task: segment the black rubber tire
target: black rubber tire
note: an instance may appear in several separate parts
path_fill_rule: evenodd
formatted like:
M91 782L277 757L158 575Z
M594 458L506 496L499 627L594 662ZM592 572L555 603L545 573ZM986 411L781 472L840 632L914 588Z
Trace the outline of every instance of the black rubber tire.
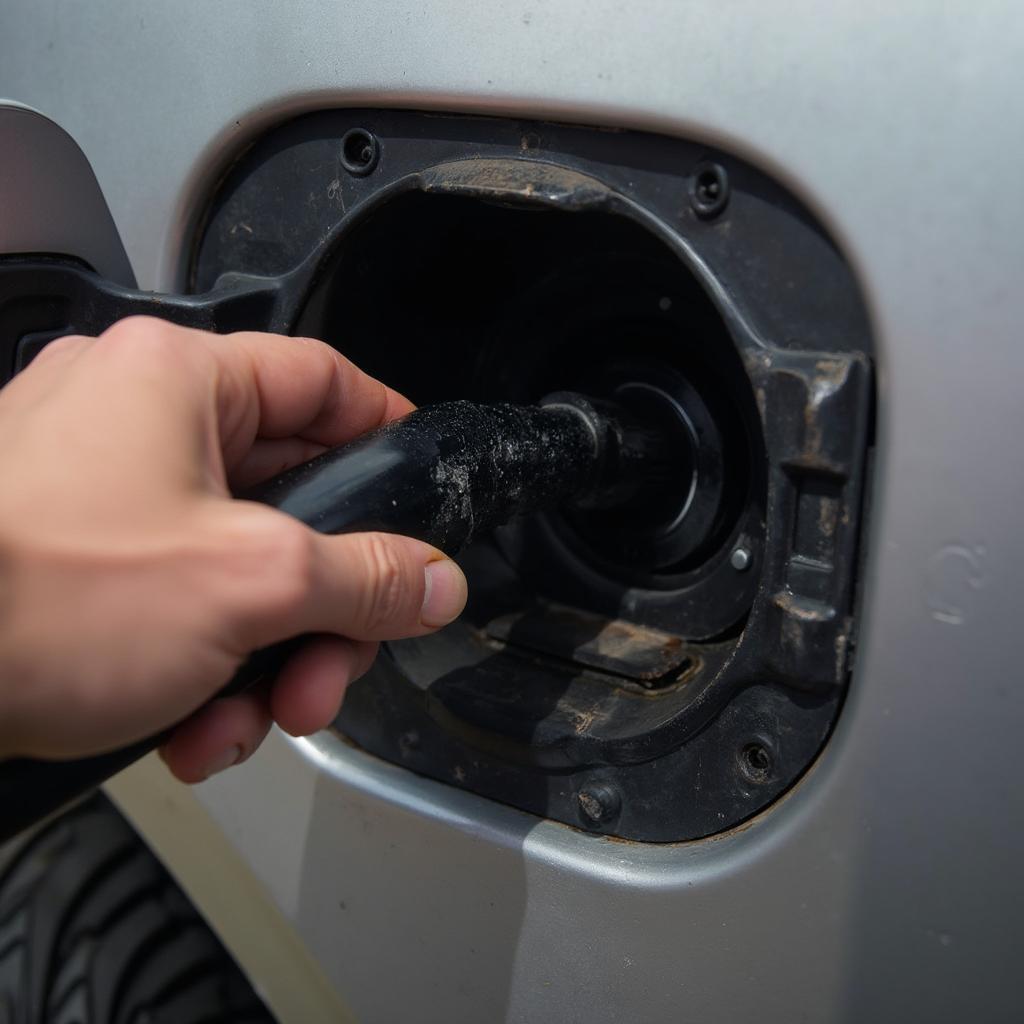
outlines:
M0 876L0 1024L272 1024L273 1018L226 951L166 871L110 803L97 794L45 827L21 849Z

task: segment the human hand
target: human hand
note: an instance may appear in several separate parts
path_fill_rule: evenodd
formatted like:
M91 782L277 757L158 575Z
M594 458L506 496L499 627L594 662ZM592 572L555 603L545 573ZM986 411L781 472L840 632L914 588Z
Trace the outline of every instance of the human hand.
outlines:
M217 336L146 318L128 318L96 338L67 337L50 344L0 395L0 756L79 757L117 748L181 721L160 753L178 779L192 783L251 755L273 721L298 736L326 727L336 714L347 685L370 667L379 640L421 635L454 620L464 604L467 584L458 567L438 550L412 539L380 533L324 537L275 509L230 498L230 488L244 488L408 412L412 405L318 341L254 333ZM269 690L209 701L252 650L304 632L319 635L289 661Z

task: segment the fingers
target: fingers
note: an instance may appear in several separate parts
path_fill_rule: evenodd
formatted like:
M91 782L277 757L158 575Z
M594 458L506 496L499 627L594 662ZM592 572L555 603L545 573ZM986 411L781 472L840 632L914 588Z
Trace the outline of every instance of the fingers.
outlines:
M56 378L87 350L93 339L69 335L54 340L44 347L28 366L3 388L5 399L9 404L12 400L34 405L42 398L52 397Z
M236 492L241 491L313 458L326 450L324 445L296 437L281 439L258 439L241 459L230 474L229 483Z
M328 345L316 340L253 332L218 335L182 327L149 317L133 317L120 321L104 332L93 347L97 359L112 359L158 382L168 401L189 401L197 410L207 408L202 396L211 393L226 469L231 474L257 438L298 438L331 447L408 413L413 407L405 398L363 372Z
M217 396L226 466L230 474L256 437L275 438L298 436L325 446L334 446L408 413L414 407L403 397L365 373L329 346L311 339L242 332L221 337L198 333L214 356L218 367Z
M170 365L164 368L163 384L170 385L170 372L194 377L194 391L198 393L213 379L226 463L231 471L244 456L256 437L275 439L298 438L327 447L337 445L410 412L414 408L408 400L364 372L331 347L317 340L251 332L217 335L174 325L152 317L130 317L117 323L101 335L98 353L122 359L125 353L142 353L146 372L159 374L160 368L153 364L161 359ZM33 363L41 366L70 362L94 346L94 340L71 335L48 344Z
M377 652L377 643L358 642L336 637L317 637L306 644L291 658L274 683L270 697L270 709L274 719L283 730L294 736L306 736L325 728L336 718L348 685L366 672L372 664Z
M66 335L52 341L42 348L29 365L38 368L46 366L54 367L70 363L88 349L94 339L76 335Z
M273 717L280 727L293 736L306 736L327 728L336 717L347 687L369 669L377 652L376 643L357 642L334 637L317 637L304 646L287 664L273 685L269 698L261 692L214 700L176 728L172 736L160 749L160 756L179 780L189 784L197 783L246 760L256 750L267 734Z
M180 781L191 784L200 782L212 775L248 758L264 739L271 725L271 719L266 697L260 693L213 700L176 728L171 737L160 750L160 755L171 771Z

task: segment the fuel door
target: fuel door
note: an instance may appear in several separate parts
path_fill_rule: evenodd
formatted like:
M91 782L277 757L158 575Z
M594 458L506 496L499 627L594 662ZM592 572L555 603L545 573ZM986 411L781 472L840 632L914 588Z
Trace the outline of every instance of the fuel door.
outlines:
M134 275L108 207L89 162L76 142L52 120L25 106L0 101L0 149L5 154L0 166L0 254L58 255L73 258L114 283L130 288L135 286Z
M95 336L116 321L130 315L151 315L184 325L221 332L245 329L286 331L307 284L305 268L275 280L230 273L205 295L174 296L138 291L130 263L108 207L89 162L73 138L49 118L25 106L0 102L0 211L0 386L31 361L44 345L60 336L77 333Z

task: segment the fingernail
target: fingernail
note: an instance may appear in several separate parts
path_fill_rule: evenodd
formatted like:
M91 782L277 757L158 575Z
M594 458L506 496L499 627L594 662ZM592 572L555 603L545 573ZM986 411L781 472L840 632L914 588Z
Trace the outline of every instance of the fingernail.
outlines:
M421 622L428 627L437 627L445 625L454 620L460 613L465 605L467 594L467 585L463 573L455 563L447 558L428 563L425 567L425 591L421 614Z
M242 753L242 749L240 745L234 745L225 751L208 766L205 775L206 778L223 771L234 765L241 759Z

